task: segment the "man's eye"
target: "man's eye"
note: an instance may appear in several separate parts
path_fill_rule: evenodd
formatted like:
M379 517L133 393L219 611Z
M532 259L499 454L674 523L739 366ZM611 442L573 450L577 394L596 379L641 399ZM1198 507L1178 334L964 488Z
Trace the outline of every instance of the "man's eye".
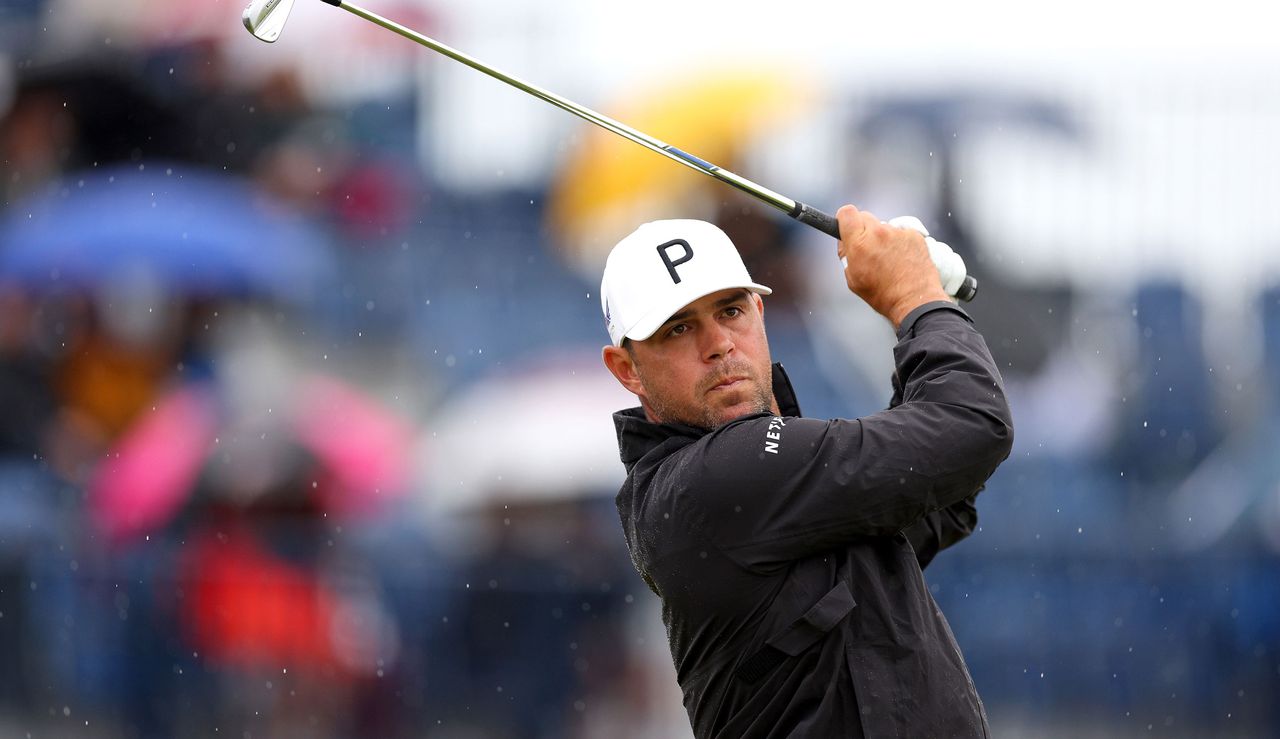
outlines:
M677 336L682 334L686 332L688 328L686 324L677 324L670 329L668 333L669 336Z
M742 308L735 306L731 306L726 309L725 313L727 317L731 318L735 318L742 314Z

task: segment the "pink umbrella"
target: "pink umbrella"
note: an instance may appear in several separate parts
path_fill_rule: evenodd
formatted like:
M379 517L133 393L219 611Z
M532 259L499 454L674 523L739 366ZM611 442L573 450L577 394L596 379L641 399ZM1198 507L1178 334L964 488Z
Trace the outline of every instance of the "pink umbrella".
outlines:
M341 513L366 513L404 492L409 480L408 462L415 433L411 426L374 403L369 397L332 378L316 376L304 382L292 425L298 441L322 462L339 484L322 488L326 506Z
M103 459L89 487L89 507L94 524L113 543L120 543L157 529L172 519L189 497L201 471L216 446L218 430L223 427L214 387L183 387L162 398L154 408L125 433L116 447ZM316 488L324 507L339 514L367 514L404 493L410 480L408 463L415 433L411 426L353 387L330 377L312 376L301 381L288 425L295 443L312 454L335 484Z
M114 450L107 454L96 472L89 491L89 510L93 522L113 544L156 529L174 515L186 499L215 441L217 415L215 401L207 388L190 387L180 389L161 399L155 407L123 435Z

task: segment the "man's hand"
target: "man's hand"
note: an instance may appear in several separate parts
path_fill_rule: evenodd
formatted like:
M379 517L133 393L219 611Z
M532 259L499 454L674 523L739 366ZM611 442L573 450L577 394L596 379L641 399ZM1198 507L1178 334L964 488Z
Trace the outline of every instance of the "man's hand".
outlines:
M841 236L837 252L845 264L844 274L849 289L861 298L877 312L889 319L896 329L912 309L929 302L952 299L944 290L937 267L932 260L923 235L914 229L900 228L882 222L871 213L860 211L852 205L846 205L837 212Z

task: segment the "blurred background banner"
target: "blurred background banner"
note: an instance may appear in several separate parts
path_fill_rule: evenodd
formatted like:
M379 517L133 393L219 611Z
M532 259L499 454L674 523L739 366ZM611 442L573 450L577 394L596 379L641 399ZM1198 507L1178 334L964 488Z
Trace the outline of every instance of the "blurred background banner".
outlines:
M768 297L770 342L810 416L856 416L882 409L890 397L892 330L846 290L829 240L673 163L317 1L299 0L278 43L257 43L239 23L244 0L0 2L0 655L0 736L169 737L689 737L657 605L626 555L612 499L622 475L609 414L633 402L600 365L599 273L609 247L645 218L707 217L729 232ZM971 312L1002 368L1018 428L1015 450L979 499L980 531L933 563L925 576L959 640L998 737L1280 736L1280 174L1280 54L1264 3L1079 2L1052 8L1012 2L873 4L817 0L785 9L756 0L642 3L370 0L371 9L772 188L829 210L850 201L885 218L912 213L963 256L983 285Z

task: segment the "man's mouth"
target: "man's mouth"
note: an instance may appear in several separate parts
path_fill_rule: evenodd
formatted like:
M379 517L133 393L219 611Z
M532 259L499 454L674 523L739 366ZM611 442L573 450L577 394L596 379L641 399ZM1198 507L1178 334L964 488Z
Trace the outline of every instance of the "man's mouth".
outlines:
M709 392L732 389L743 383L747 382L748 378L744 376L732 376L734 377L725 378L710 388Z

